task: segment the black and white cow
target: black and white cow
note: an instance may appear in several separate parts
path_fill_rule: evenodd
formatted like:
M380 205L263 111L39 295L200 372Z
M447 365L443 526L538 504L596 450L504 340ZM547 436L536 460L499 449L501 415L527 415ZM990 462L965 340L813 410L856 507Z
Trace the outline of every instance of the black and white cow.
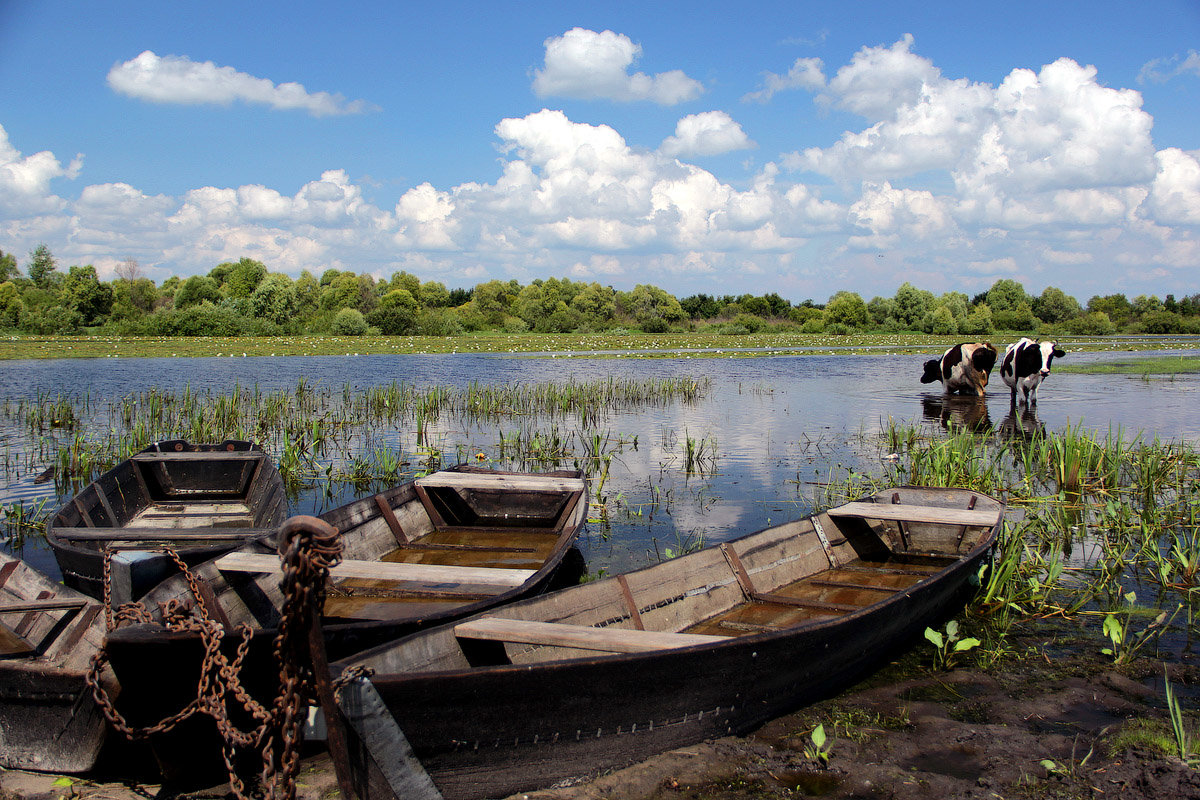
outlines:
M1018 388L1022 393L1022 399L1027 405L1036 405L1038 385L1050 374L1052 359L1064 357L1066 353L1053 341L1039 342L1026 337L1007 347L1001 366L1001 377L1011 390L1011 405L1016 406Z
M989 375L997 359L997 349L989 342L960 343L947 350L940 359L932 359L924 363L924 373L920 379L922 383L942 382L946 394L960 393L984 397Z

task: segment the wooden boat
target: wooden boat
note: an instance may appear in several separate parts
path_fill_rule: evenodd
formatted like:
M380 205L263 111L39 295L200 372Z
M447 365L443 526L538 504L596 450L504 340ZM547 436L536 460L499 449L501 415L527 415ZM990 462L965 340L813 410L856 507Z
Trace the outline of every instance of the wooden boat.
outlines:
M580 564L569 565L575 540L587 517L586 484L578 470L538 474L490 471L461 466L426 476L322 514L320 518L340 530L344 561L332 570L322 621L327 652L340 658L434 624L451 620L548 589L555 579L578 582ZM244 622L253 632L240 679L254 696L268 702L278 690L279 672L272 651L283 602L280 586L280 556L261 543L255 543L194 568L205 612L224 626L226 651L232 653L241 639L236 630ZM105 650L123 687L122 712L137 724L150 724L195 699L198 672L204 651L195 632L170 630L159 624L143 623L118 628L110 633ZM195 602L184 576L176 574L148 593L141 603L154 614L170 601ZM158 748L164 768L186 771L190 764L177 762L160 741Z
M576 586L419 633L332 664L331 673L345 677L340 703L350 729L350 774L361 799L444 797L448 800L499 797L612 768L711 737L738 734L843 687L878 664L893 650L961 609L1000 529L1005 506L992 498L965 489L899 488L631 573Z
M107 731L107 721L93 700L86 678L93 655L102 647L106 626L101 603L54 581L13 556L0 552L0 767L69 773L84 772L94 767ZM99 678L111 694L117 689L110 669Z
M66 584L96 598L103 598L104 551L110 547L119 552L112 560L113 604L136 599L178 569L169 556L150 548L169 544L189 565L206 561L256 538L270 537L287 516L287 501L282 479L272 460L259 446L243 441L228 441L218 444L193 444L180 440L157 442L108 471L57 510L47 524L46 534Z

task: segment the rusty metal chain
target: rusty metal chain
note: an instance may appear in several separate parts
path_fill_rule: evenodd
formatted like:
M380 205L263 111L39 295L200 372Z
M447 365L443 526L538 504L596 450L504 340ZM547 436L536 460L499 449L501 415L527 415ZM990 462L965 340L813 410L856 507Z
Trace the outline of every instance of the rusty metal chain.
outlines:
M280 745L263 749L262 785L269 788L268 798L294 799L295 780L299 772L301 730L308 704L316 699L315 676L313 672L308 633L313 623L313 614L323 608L329 569L340 562L342 545L337 529L316 518L294 517L285 523L280 533L283 578L280 584L284 599L278 633L274 642L276 656L281 667L281 692L274 708L273 733Z
M233 793L238 800L251 800L252 796L237 769L238 751L262 752L263 763L258 790L267 800L294 800L299 766L301 730L308 705L315 696L307 636L314 610L322 609L329 568L340 562L341 542L337 529L314 517L292 517L281 527L280 542L287 547L282 556L284 602L281 623L272 647L280 670L280 691L270 709L254 699L244 687L239 676L253 636L250 626L242 622L234 632L242 637L231 659L220 648L226 631L210 614L203 601L198 578L173 548L159 547L176 563L195 601L171 600L159 606L159 620L142 602L127 603L114 610L111 603L111 547L104 551L104 601L109 631L126 623L158 622L169 630L196 633L204 650L195 699L182 709L152 725L137 728L126 721L102 684L101 676L108 667L108 657L103 647L93 658L87 680L97 704L114 729L134 741L166 733L197 713L212 717L222 740L222 755ZM229 717L228 696L255 721L249 731L238 728Z

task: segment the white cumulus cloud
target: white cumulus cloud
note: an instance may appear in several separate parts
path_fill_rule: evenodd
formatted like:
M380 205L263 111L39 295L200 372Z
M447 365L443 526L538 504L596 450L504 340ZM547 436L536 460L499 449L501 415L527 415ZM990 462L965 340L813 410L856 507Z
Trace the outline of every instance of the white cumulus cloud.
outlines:
M651 76L641 72L630 74L629 69L641 53L641 46L636 44L627 36L610 31L597 32L577 27L545 41L544 68L535 71L533 88L538 97L559 96L583 99L606 99L624 102L645 100L665 105L673 105L697 98L704 90L702 84L676 69Z
M114 65L107 75L108 86L119 93L150 102L189 105L229 105L237 101L255 105L264 105L277 110L302 110L314 116L357 114L375 110L374 106L362 100L347 101L342 95L325 92L309 92L301 83L289 82L277 84L268 79L256 77L227 66L218 66L213 61L196 62L185 56L160 56L147 49L134 59Z
M9 141L6 130L0 124L0 214L24 215L33 212L46 212L59 210L64 202L50 192L50 184L53 179L64 177L74 179L82 168L82 155L78 155L65 167L50 151L43 151L24 157Z
M816 91L824 88L826 84L822 60L818 58L798 58L785 75L766 72L762 88L743 96L743 101L768 102L777 92L798 89Z
M671 157L683 155L712 156L738 150L753 148L754 144L745 133L741 126L724 111L710 111L687 116L678 121L674 135L665 139L660 148L661 152Z

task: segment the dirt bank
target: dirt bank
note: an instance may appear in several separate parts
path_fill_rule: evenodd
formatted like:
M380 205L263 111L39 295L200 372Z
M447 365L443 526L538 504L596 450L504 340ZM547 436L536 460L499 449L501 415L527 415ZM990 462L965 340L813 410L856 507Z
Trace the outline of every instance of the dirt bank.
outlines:
M771 722L749 737L728 737L652 757L642 763L580 783L519 795L530 800L728 800L811 797L842 798L1116 798L1168 800L1200 797L1200 773L1164 751L1174 744L1162 697L1162 666L1146 659L1120 672L1090 657L1046 657L1031 650L1001 670L958 669L947 673L930 673L916 652L840 696ZM55 781L55 776L0 772L0 798L111 800L177 796L154 784ZM338 787L326 756L307 758L298 794L301 800L332 800ZM827 765L805 752L817 723L830 734ZM1184 692L1196 684L1197 670L1186 666L1173 668L1172 681ZM194 799L226 797L227 785L184 795Z

